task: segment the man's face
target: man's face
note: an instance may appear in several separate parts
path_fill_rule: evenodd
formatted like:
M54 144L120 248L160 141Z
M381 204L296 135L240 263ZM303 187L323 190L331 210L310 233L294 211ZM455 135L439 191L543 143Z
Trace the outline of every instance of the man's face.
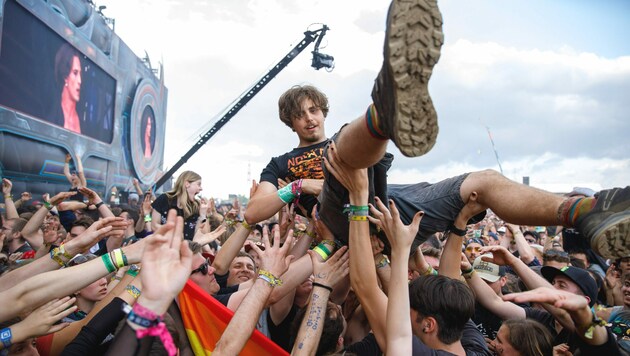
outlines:
M626 308L630 307L630 279L626 277L623 281L622 285L621 290L623 297L623 301L624 305Z
M570 292L577 295L584 295L580 288L579 288L577 284L567 277L562 275L559 275L554 277L552 284L556 289L565 291Z
M193 260L191 272L189 279L200 287L209 294L213 295L219 291L220 287L217 282L214 273L215 269L209 265L205 274L201 271L193 272L193 271L197 270L204 264L208 262L202 255L198 253L193 256Z
M619 268L623 274L630 272L630 257L623 257L620 259Z
M2 228L2 233L6 236L6 240L7 242L12 240L13 238L12 230L13 228L14 221L6 221L6 219L3 223Z
M227 286L231 286L239 284L247 281L255 277L255 267L253 262L251 258L244 256L236 257L232 262L229 269L229 276L227 282Z
M497 295L501 295L501 288L505 285L507 281L507 277L503 276L496 280L498 281L492 282L488 281L482 278L486 284L491 287L491 288Z
M465 250L465 254L471 264L472 264L477 257L481 254L481 245L477 243L471 243L466 246Z
M305 99L302 103L302 111L301 116L292 118L292 127L300 139L300 146L306 146L324 141L325 137L324 123L325 119L323 113L320 108L316 106L310 99Z
M81 63L79 58L75 56L72 61L72 67L70 72L67 78L66 77L67 83L67 87L70 95L74 102L78 102L80 98L81 82Z
M583 261L584 265L588 268L590 265L590 264L587 257L584 253L572 253L571 256L572 257L579 260Z

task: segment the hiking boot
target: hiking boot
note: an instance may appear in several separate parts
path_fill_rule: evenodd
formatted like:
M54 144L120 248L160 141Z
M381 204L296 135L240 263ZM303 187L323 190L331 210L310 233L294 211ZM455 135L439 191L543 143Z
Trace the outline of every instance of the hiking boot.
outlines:
M389 8L384 48L384 62L373 87L372 96L379 118L379 126L383 133L391 139L405 156L411 157L426 154L433 146L438 135L437 115L428 92L428 84L432 69L439 59L441 47L443 43L442 19L436 0L393 0Z
M582 234L590 239L591 247L602 256L606 258L616 258L630 256L630 187L624 188L615 188L608 190L603 190L596 195L597 201L592 210L576 221L576 227Z

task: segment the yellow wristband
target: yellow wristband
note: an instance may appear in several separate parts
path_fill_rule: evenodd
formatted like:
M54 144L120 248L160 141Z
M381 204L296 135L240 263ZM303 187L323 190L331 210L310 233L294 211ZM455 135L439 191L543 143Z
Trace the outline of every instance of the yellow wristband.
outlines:
M317 246L313 248L313 252L314 251L321 256L324 261L326 261L327 260L329 256L318 246Z

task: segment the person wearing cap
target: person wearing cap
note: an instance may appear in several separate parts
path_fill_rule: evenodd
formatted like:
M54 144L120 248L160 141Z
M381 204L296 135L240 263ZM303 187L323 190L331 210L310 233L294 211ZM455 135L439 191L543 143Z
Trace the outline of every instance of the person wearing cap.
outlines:
M505 320L512 318L529 318L537 320L548 327L552 332L556 332L556 320L562 327L555 339L555 344L567 343L573 353L579 348L583 354L615 355L619 353L613 336L590 309L596 304L597 292L596 282L587 271L574 267L568 267L561 269L550 267L542 267L541 272L544 279L504 248L499 246L492 246L482 249L482 253L491 253L493 257L482 257L482 260L511 267L531 291L509 294L502 297L492 297L488 287L485 293L479 287L483 284L477 283L473 288L478 299L487 308ZM546 311L530 308L524 308L508 302L539 302ZM471 271L471 279L475 278L476 272Z
M481 333L488 339L495 339L497 333L502 323L503 319L499 316L488 309L480 302L480 298L489 299L503 297L502 288L507 283L506 268L493 263L482 260L482 256L478 256L471 265L467 263L462 263L462 270L465 272L472 270L469 275L464 273L465 279L470 288L475 292L476 299L475 308L475 313L472 319ZM475 287L475 283L488 285L488 287L482 286ZM484 296L484 292L489 295L492 291L493 295ZM478 292L481 288L485 289L480 292Z

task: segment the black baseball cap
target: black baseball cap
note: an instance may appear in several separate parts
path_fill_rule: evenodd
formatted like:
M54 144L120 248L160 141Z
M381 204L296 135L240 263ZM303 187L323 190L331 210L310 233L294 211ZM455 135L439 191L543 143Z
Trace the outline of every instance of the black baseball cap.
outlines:
M549 266L543 266L541 269L541 275L551 283L557 275L562 275L567 277L575 283L581 289L584 294L590 298L589 306L593 306L597 300L597 285L595 281L587 271L583 269L571 266L567 266L560 269Z

